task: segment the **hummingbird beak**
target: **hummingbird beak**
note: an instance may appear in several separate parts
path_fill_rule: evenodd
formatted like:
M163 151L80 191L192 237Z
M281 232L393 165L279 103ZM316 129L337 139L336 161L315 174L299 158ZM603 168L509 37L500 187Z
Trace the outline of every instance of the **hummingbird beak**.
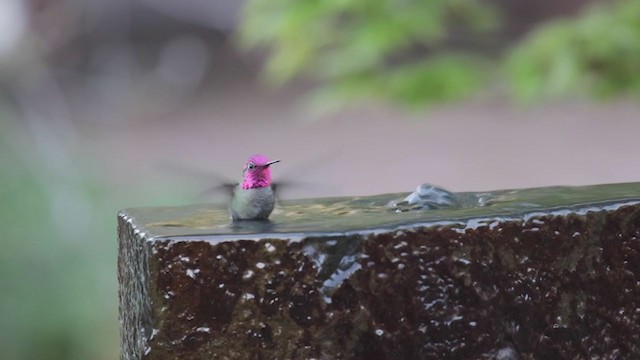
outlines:
M266 167L264 168L268 167L273 164L280 162L280 160L273 160L275 161L271 161L264 165L263 167Z

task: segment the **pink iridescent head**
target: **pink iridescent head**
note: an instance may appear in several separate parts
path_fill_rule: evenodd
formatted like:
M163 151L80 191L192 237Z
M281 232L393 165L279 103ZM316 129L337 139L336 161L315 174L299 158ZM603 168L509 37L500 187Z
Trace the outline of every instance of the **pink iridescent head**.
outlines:
M271 174L270 165L278 162L281 160L269 161L265 155L256 154L250 157L245 164L243 170L243 181L241 185L243 189L250 189L271 186Z

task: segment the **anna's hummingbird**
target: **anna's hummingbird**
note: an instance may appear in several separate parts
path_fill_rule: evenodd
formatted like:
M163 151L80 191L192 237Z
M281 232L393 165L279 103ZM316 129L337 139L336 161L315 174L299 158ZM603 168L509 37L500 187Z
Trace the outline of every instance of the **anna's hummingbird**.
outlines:
M243 182L234 186L232 197L229 206L230 215L234 221L239 220L267 220L273 209L275 204L275 193L272 182L270 165L278 162L281 160L269 161L265 155L256 154L250 157L245 164L243 170Z

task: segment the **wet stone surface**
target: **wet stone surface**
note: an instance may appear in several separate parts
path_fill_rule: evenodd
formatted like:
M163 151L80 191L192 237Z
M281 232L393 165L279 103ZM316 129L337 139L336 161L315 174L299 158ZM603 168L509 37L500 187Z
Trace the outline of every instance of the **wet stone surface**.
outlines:
M385 226L354 229L348 224L361 223L362 212L342 214L330 231L316 229L287 231L287 212L322 212L307 202L286 204L271 224L223 226L224 220L215 217L218 212L207 207L172 209L131 209L119 214L119 252L120 312L123 359L529 359L640 358L640 184L627 184L623 192L613 191L609 202L602 193L592 200L580 191L595 192L593 188L571 188L568 196L558 188L555 193L564 203L540 205L528 199L524 210L512 207L510 212L498 207L469 217L465 212L401 214L385 209L379 211ZM344 198L324 201L326 207L344 209ZM371 206L388 201L372 197ZM366 202L367 197L348 201ZM207 224L204 214L212 215Z

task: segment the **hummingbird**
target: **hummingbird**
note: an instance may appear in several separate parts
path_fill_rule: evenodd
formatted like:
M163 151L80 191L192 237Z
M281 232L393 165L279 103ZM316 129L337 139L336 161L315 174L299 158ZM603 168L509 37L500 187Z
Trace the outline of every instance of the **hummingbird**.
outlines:
M267 220L273 210L275 203L275 186L272 182L270 165L280 162L280 160L269 161L267 157L261 154L251 155L244 165L243 172L243 181L234 187L229 205L229 211L233 221L244 220Z

